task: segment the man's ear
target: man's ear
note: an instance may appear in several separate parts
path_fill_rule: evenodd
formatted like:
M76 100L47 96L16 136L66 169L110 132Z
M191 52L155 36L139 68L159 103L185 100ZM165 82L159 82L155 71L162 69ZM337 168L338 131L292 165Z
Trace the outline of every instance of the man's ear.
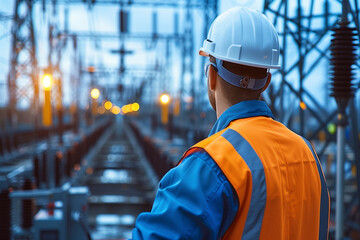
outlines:
M271 81L271 76L272 76L270 72L268 74L267 80L265 85L262 89L261 92L265 91L269 85Z
M209 86L210 90L214 91L216 87L217 75L217 74L213 66L211 65L210 65L208 81L209 81Z

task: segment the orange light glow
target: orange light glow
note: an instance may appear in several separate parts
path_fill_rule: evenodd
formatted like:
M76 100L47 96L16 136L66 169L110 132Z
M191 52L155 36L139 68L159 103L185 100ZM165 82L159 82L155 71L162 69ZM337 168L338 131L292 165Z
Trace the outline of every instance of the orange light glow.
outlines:
M132 108L131 104L128 104L124 107L126 107L128 113L132 112Z
M52 85L52 76L49 74L44 74L42 78L42 82L44 90L50 90Z
M170 101L170 96L167 94L162 94L160 97L160 102L163 104L168 104Z
M137 112L140 108L140 105L138 103L134 103L131 105L132 111L133 111Z
M86 169L86 174L91 175L93 172L93 168L89 167Z
M100 95L100 93L99 89L95 88L91 90L91 97L94 99L98 99Z
M121 109L121 110L124 114L128 113L127 110L126 106L124 105Z
M94 66L89 66L88 68L88 72L92 73L96 72L96 70Z
M300 107L302 110L306 110L307 106L302 100L300 103Z
M111 110L112 113L116 115L118 115L120 112L120 108L117 106L113 106Z
M105 108L101 106L99 106L97 110L98 113L100 114L104 114L105 112Z
M113 104L109 101L106 101L104 104L104 106L106 110L110 110L111 109Z
M121 109L124 114L126 114L132 112L132 108L131 105L127 104L129 105L124 105Z
M79 171L81 168L80 164L75 164L74 166L74 170L77 171Z
M56 154L57 157L59 158L63 158L63 153L61 151L57 151Z

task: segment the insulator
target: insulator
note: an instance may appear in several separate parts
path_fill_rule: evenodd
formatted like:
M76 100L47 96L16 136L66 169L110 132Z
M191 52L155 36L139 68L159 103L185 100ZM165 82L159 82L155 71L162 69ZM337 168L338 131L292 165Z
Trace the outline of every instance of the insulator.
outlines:
M11 200L9 196L9 192L8 190L4 190L0 192L0 240L10 240L11 238Z
M345 109L350 98L354 97L354 84L353 82L355 73L353 71L353 67L357 60L356 47L355 28L348 27L348 23L340 23L339 26L333 29L333 38L331 41L331 77L332 81L331 92L331 96L335 97L336 101L340 110L345 110Z
M21 223L22 228L27 229L31 228L32 227L33 209L34 204L32 199L25 199L23 200L22 201L22 225ZM32 182L31 180L27 178L24 183L23 188L23 190L31 190L33 189Z

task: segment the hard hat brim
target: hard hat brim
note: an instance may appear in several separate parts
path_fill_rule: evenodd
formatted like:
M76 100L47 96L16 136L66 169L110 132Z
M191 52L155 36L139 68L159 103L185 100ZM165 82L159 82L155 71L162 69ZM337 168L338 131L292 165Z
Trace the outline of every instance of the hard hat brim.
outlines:
M205 52L202 48L199 50L199 55L206 57L209 57L210 56L209 53Z

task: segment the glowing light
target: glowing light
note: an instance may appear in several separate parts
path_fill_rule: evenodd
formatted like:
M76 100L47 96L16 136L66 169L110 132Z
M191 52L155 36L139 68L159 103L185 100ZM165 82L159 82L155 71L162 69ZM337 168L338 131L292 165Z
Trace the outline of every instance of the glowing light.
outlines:
M300 107L302 110L306 110L307 106L302 100L300 103Z
M99 108L98 106L97 112L100 114L104 114L105 112L105 108L101 106Z
M110 110L112 107L112 103L110 101L106 101L104 104L104 106L106 110Z
M170 96L167 94L162 94L160 97L160 102L163 104L168 104L170 101Z
M42 77L41 81L44 89L44 101L42 111L42 122L43 126L48 127L52 126L52 119L51 94L52 80L52 76L49 74L44 74Z
M52 85L52 76L48 74L44 74L46 75L43 75L42 79L42 83L44 88L44 90L50 90Z
M132 109L131 104L127 104L126 106L125 104L125 107L128 113L132 112Z
M88 72L93 73L96 71L95 67L93 66L89 66L88 68Z
M91 97L94 99L98 99L100 95L100 91L96 88L95 88L91 90Z
M74 166L74 170L77 171L79 171L81 168L80 164L75 164Z
M61 151L57 151L56 154L57 157L59 158L63 158L63 153Z
M127 108L126 110L125 104L121 109L121 110L125 115L127 112Z
M126 105L124 105L121 109L124 114L125 114L129 113L133 111L132 109L132 105L130 104Z
M327 125L327 129L330 134L334 134L336 131L336 125L334 123L330 123Z
M136 111L135 112L139 110L140 109L140 105L138 103L134 103L131 105L132 111Z
M93 174L93 169L90 167L89 166L86 170L86 174L90 175Z
M116 115L118 115L120 112L120 108L117 106L113 106L111 110L112 113Z

